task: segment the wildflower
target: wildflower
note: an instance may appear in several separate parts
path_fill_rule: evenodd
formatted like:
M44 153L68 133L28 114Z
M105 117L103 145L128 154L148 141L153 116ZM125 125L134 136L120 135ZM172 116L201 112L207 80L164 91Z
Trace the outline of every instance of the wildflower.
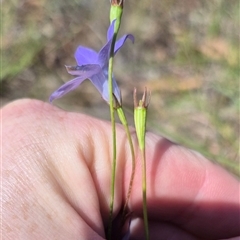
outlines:
M115 19L111 24L108 30L107 35L107 42L101 49L98 53L92 49L86 47L80 46L77 49L75 53L75 58L78 66L66 66L68 73L77 77L69 81L61 86L61 87L51 94L49 101L51 102L56 99L61 97L78 87L84 80L89 79L92 83L97 89L100 93L102 97L105 101L109 102L108 85L108 63L110 55L110 50L113 38L114 33L114 29ZM122 37L115 43L114 50L114 56L123 45L128 37L133 43L135 38L131 34L127 34ZM112 77L113 83L113 93L115 97L119 103L121 102L120 91L114 77Z

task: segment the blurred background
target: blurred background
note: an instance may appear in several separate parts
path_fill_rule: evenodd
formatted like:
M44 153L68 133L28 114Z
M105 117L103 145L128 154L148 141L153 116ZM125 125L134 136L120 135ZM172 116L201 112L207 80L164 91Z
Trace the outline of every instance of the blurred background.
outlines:
M151 91L152 95L148 118L148 129L157 133L173 141L200 152L211 160L216 161L234 174L240 176L239 145L239 103L240 99L239 94L240 85L239 78L240 8L240 0L183 0L179 1L169 0L126 0L120 34L132 33L135 37L135 44L128 41L115 57L114 73L122 92L123 104L131 124L133 116L132 111L133 105L132 96L133 88L137 87L140 94L146 85ZM48 101L49 95L65 82L74 78L66 72L64 65L76 65L74 53L78 45L90 47L98 51L105 44L107 29L109 25L109 0L6 0L2 0L1 39L1 87L0 96L2 105L19 98L33 98ZM107 105L101 98L99 94L89 81L85 81L79 88L53 103L59 107L68 111L81 112L104 119L109 119L109 110Z

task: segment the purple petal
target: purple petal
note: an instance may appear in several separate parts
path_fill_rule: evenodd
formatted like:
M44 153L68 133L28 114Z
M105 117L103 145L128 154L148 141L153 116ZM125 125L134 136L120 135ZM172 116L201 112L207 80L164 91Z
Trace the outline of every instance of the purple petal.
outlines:
M117 19L113 20L111 24L108 29L107 36L107 40L108 42L111 38L112 40L112 38L114 34L114 27L116 20Z
M134 44L134 36L131 34L127 34L122 37L117 41L116 41L114 49L114 54L118 53L117 52L122 46L125 42L128 37ZM108 29L107 38L108 42L113 37L114 33L114 27L116 20L113 20L111 24Z
M109 59L110 49L112 42L112 40L114 32L114 25L116 21L117 20L113 20L111 24L108 29L107 36L107 42L101 49L98 54L98 62L101 66L102 67L106 66L106 63L107 65Z
M75 73L80 75L78 77L71 80L61 86L61 87L51 94L49 101L51 102L56 99L60 98L69 92L73 90L79 86L83 81L87 79L100 72L101 73L102 72L100 67L99 66L99 65L92 64L92 65L79 66L75 67L67 67L67 70L72 73L75 74ZM88 68L88 70L85 69ZM82 68L83 70L80 69Z
M102 71L100 75L100 73L95 75L88 79L90 79L90 80L100 93L102 97L105 101L109 102L108 85L108 75ZM121 102L120 91L117 84L115 79L113 77L113 92L119 102L120 104Z
M113 92L119 103L121 103L121 100L120 91L116 81L114 77L113 76L112 82L113 80ZM103 99L107 101L108 103L109 101L108 85L108 81L105 81L103 85L102 94Z
M125 35L122 37L117 41L116 41L114 49L114 56L118 51L123 45L128 38L132 41L133 44L134 42L134 36L132 34L129 34Z
M112 43L112 39L110 39L107 43L107 44L103 46L103 48L99 51L98 58L98 64L103 68L107 65L109 58L110 52L110 48ZM133 42L134 42L134 36L131 34L127 34L129 35L125 35L122 37L117 41L116 41L114 49L114 56L118 51L123 45L128 38Z
M103 98L104 100L108 101L108 97L107 99L105 95L104 96L105 89L104 91L105 85L105 84L107 81L106 77L104 76L103 72L100 73L91 77L90 80L92 83L97 89Z
M98 63L102 68L106 67L106 66L108 63L110 51L110 48L112 43L112 39L110 39L102 48L99 52L98 57Z
M79 46L76 51L75 54L75 58L77 62L78 65L95 64L97 63L98 56L97 52L92 49L81 46Z
M78 77L76 78L75 78L71 80L63 85L58 89L51 94L49 100L51 102L56 99L60 98L69 92L73 90L79 86L85 79L86 81L86 78Z
M102 70L100 66L97 64L86 64L88 65L76 66L65 66L69 74L77 76L82 76L84 74L88 73L92 75L96 74Z
M98 55L98 63L103 69L107 64L109 59L110 51L111 46L114 32L114 25L116 20L114 20L111 24L108 30L107 37L108 42L105 44L99 52ZM117 52L123 45L128 38L133 42L134 42L134 36L131 34L127 34L122 37L117 41L116 41L114 49L114 56Z
M113 83L113 92L119 103L121 104L121 95L120 90L114 77L113 75L112 79Z

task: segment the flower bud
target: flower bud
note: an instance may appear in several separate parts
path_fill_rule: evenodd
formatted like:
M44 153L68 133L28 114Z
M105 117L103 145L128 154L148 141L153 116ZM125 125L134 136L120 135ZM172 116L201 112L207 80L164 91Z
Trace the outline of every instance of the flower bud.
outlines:
M116 29L118 29L120 25L123 9L123 0L111 0L110 17L110 23L116 19Z
M150 92L147 92L147 89L145 88L142 99L138 102L137 99L137 92L135 87L134 92L134 119L137 137L138 139L140 149L143 150L145 147L145 138L146 128L147 112L147 108L149 104L150 98Z
M114 6L119 6L123 8L123 4L124 0L110 0L111 5Z

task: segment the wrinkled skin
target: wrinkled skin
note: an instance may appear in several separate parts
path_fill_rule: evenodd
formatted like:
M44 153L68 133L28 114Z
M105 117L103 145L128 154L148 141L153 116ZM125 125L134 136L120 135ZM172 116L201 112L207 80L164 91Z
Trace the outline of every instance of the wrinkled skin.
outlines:
M104 230L108 222L110 191L111 165L111 128L109 123L80 114L74 113L68 113L46 103L34 100L20 100L9 104L2 109L2 197L3 235L4 239L56 239L61 240L90 239L105 239ZM151 133L147 133L147 185L148 207L150 234L151 239L218 239L235 237L240 235L240 224L239 181L219 166L209 161L199 154L174 144L167 140ZM117 126L117 171L114 216L117 216L126 196L131 172L131 156L124 131L121 126ZM131 232L131 239L144 239L144 231L142 223L141 164L138 151L136 151L137 165L132 195L128 207L132 213ZM136 150L137 146L134 131L132 131Z

